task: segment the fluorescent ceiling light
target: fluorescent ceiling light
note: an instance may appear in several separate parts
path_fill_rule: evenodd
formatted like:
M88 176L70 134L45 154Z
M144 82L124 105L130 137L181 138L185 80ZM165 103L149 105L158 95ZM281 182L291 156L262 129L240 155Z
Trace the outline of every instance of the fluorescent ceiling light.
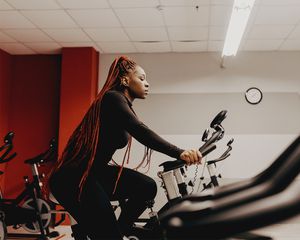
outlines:
M241 40L247 24L248 20L250 14L255 1L256 0L235 0L233 5L231 17L229 25L227 32L224 46L222 54L222 58L224 56L235 56L237 52Z

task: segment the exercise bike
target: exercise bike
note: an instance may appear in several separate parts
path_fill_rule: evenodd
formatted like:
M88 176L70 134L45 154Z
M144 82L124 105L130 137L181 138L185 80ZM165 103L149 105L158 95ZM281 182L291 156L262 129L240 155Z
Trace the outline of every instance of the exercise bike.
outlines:
M5 152L1 154L0 159L0 164L8 162L16 156L16 153L14 153L10 155L9 154L12 149L12 141L14 134L11 132L4 137L4 146L3 144L0 148L0 154L3 150ZM5 221L5 213L3 210L2 204L0 201L0 238L1 240L5 240L7 237L7 227ZM0 191L0 199L2 199L3 198L1 189ZM0 175L4 174L4 172L2 171L0 171Z
M206 168L209 175L209 177L210 181L207 183L203 183L201 192L211 188L219 187L220 185L218 179L222 179L222 175L216 171L217 167L217 163L223 161L229 157L232 150L232 144L234 141L233 137L228 141L227 146L227 148L220 157L216 158L217 159L207 160L205 158L204 163L203 170L201 176L199 177L200 181L198 185L197 191L195 193L196 193L200 192L201 183L203 182L204 178L204 171ZM203 134L202 141L205 142L207 141L208 132L209 132L207 128ZM194 181L188 184L194 188L196 178L196 174L195 173ZM193 188L190 194L190 195L194 193L194 190Z
M51 237L56 237L60 234L56 231L51 231L50 233L49 227L55 228L63 222L64 222L67 216L69 217L71 225L72 233L72 237L76 240L80 240L84 239L83 235L76 222L73 218L66 210L62 209L57 210L55 206L60 205L51 193L47 201L43 197L42 190L43 184L41 180L44 176L44 174L39 172L39 167L51 161L56 161L58 156L54 156L57 152L57 145L55 139L52 139L50 142L49 148L43 153L33 158L24 161L24 163L29 165L31 169L33 178L31 183L28 176L24 177L25 184L26 188L13 202L15 204L19 203L22 199L27 198L21 205L22 208L36 211L35 201L38 205L37 220L33 221L34 220L21 221L24 222L14 227L16 228L21 227L27 231L33 234L37 234L42 226L41 236ZM34 192L34 197L26 197L27 194ZM16 234L12 235L16 237Z
M176 160L174 161L168 161L158 165L164 169L157 173L162 182L162 187L164 188L167 199L167 203L157 212L153 211L154 201L148 201L148 207L150 210L149 219L138 219L136 223L145 222L144 226L136 225L133 227L131 235L129 238L136 239L163 239L163 233L161 227L160 229L159 216L165 211L176 204L179 200L190 194L188 190L188 186L185 180L185 170L186 166L184 160ZM205 142L199 149L203 157L216 149L216 143L223 138L225 131L221 124L226 117L228 111L223 110L214 118L210 125L213 131L210 137L208 136L210 131L206 130L201 138ZM206 162L205 166L207 167L210 174L211 183L207 184L206 187L207 188L219 185L218 181L218 177L213 170L216 165L216 163L226 159L230 155L229 153L232 149L231 145L233 141L233 139L228 142L228 147L226 150L219 158ZM122 210L122 203L121 208Z
M169 237L183 237L191 239L199 238L212 239L223 239L228 237L275 223L279 221L287 219L300 213L299 202L299 184L293 180L300 174L300 136L298 136L278 158L266 169L256 176L250 179L216 189L215 194L209 194L206 199L204 194L188 197L178 204L164 213L160 218L161 223ZM272 239L267 237L255 239Z
M49 226L51 221L50 206L41 196L41 184L37 170L37 166L33 164L37 159L41 160L49 158L53 153L54 142L52 141L48 150L47 151L31 159L26 160L25 163L31 165L33 173L33 179L31 182L28 176L24 177L25 188L15 199L8 199L1 197L0 201L1 205L1 209L4 213L4 222L6 226L13 226L14 229L21 227L27 231L33 233L40 233L35 235L25 234L8 234L13 237L23 237L35 236L41 239L48 239L48 237L53 237L58 236L58 232L49 232ZM6 149L0 160L0 163L4 163L13 159L17 155L14 153L8 156L13 147L13 143L12 142L14 134L11 132L4 137L4 145L0 149L2 150Z

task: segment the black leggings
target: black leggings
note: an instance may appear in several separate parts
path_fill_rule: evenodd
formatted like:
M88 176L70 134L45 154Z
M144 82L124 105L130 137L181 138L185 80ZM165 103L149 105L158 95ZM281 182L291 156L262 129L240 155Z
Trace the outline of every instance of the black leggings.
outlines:
M123 235L126 234L136 219L143 213L146 208L146 201L154 199L157 192L157 187L155 181L151 178L132 169L124 168L117 187L115 194L112 194L117 176L120 168L116 166L106 166L99 174L91 173L88 178L84 187L80 201L78 201L78 191L79 181L76 169L61 169L51 177L50 184L52 193L62 206L72 215L79 225L87 234L92 240L105 239L122 239ZM111 200L124 200L128 199L122 209L119 219L117 220L114 212L110 203Z

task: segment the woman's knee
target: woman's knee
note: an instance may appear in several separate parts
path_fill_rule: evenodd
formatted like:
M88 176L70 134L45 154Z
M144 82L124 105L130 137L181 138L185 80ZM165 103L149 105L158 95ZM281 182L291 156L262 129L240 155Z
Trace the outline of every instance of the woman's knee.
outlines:
M151 200L155 198L157 193L157 185L154 179L150 178L149 178L143 188L141 194L144 198L146 200Z

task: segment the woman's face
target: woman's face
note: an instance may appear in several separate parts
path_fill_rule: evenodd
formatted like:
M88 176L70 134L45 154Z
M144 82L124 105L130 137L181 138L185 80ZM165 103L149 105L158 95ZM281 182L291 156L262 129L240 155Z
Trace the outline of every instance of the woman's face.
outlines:
M141 67L137 65L133 71L129 73L128 74L126 78L128 86L128 92L130 96L129 96L132 100L135 98L145 99L148 94L149 89L149 85L146 79L146 75L145 72L142 67Z

